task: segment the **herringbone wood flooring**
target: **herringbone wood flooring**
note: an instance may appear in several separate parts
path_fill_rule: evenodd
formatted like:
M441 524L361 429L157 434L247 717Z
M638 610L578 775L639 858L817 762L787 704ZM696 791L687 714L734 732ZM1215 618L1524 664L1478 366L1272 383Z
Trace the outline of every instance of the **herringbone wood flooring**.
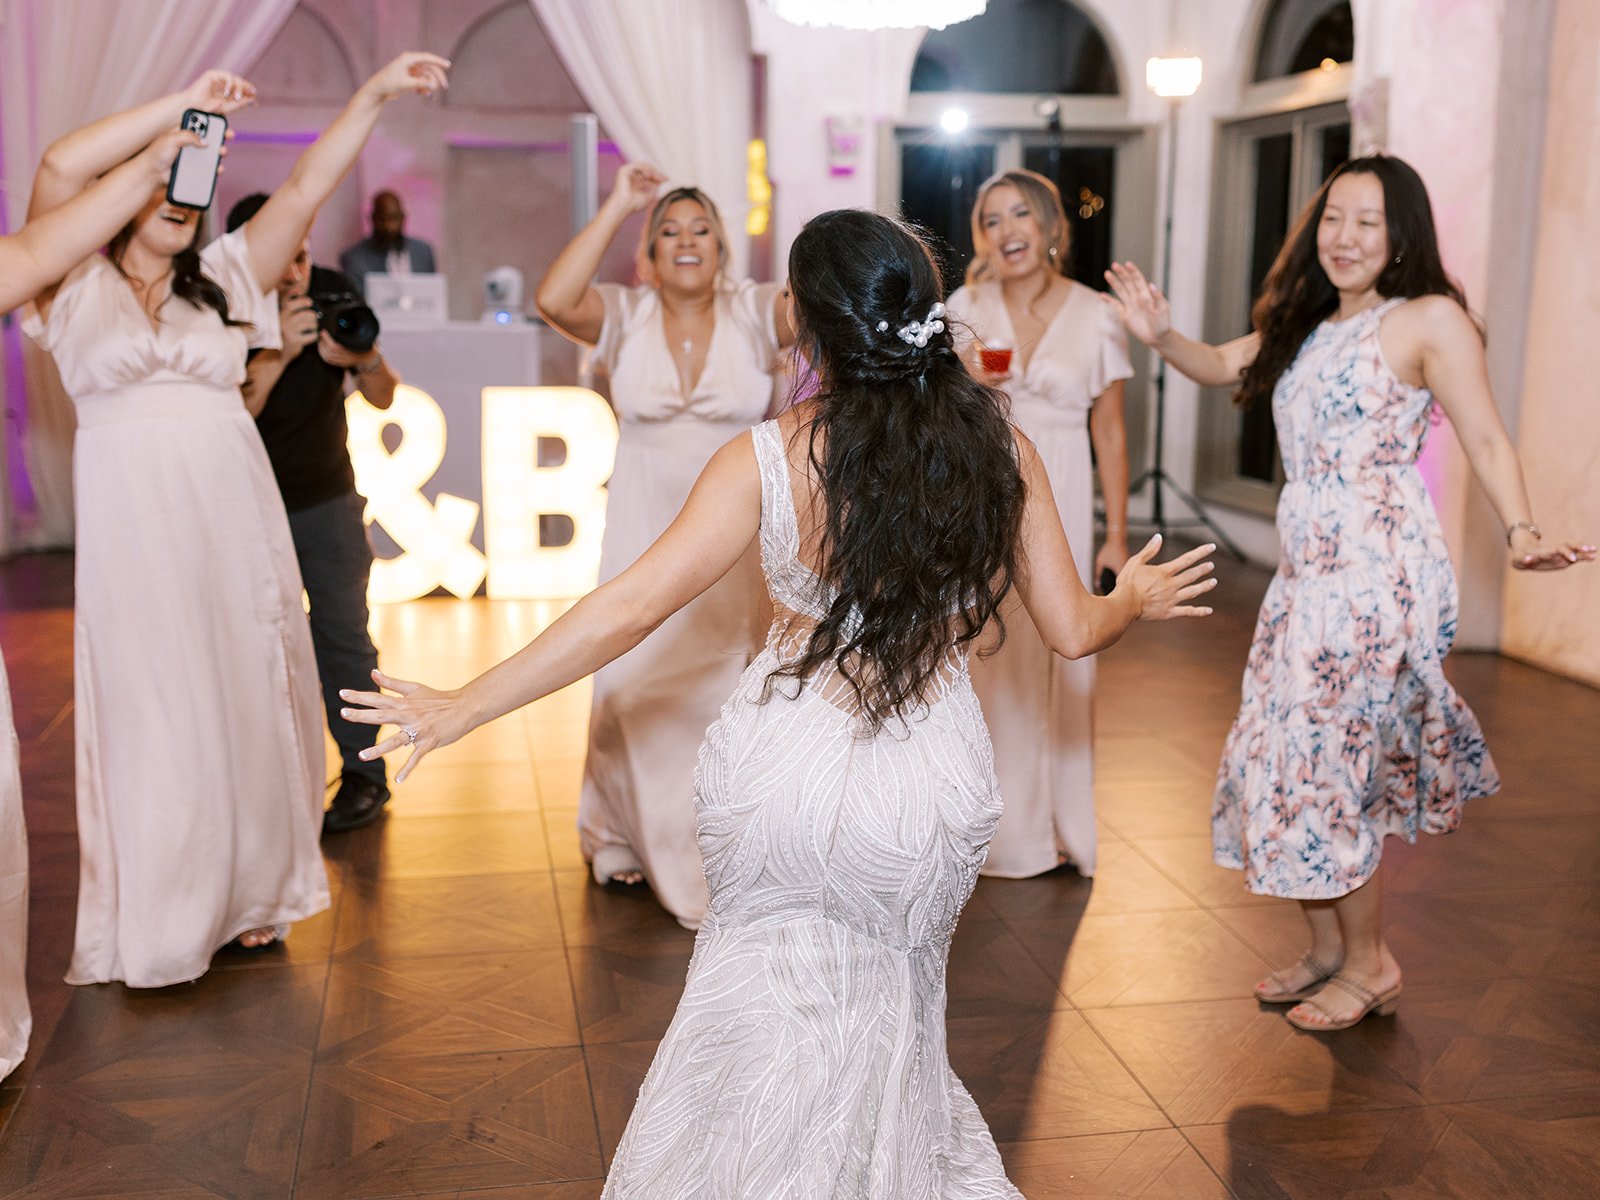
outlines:
M992 1125L1014 1179L1028 1197L1518 1198L1560 1200L1600 1194L1600 876L1600 694L1497 657L1459 655L1451 672L1484 721L1507 783L1504 795L1475 805L1460 833L1413 847L1389 843L1389 929L1408 976L1400 1014L1339 1035L1306 1036L1248 997L1251 982L1301 949L1293 906L1245 895L1236 875L1210 865L1207 810L1211 781L1265 575L1230 567L1211 623L1139 629L1102 661L1098 735L1102 866L1093 884L1068 871L1032 881L984 880L960 926L950 968L950 1055ZM33 867L30 978L36 1025L30 1059L0 1086L0 1195L21 1197L480 1198L484 1200L592 1200L679 991L693 940L640 891L612 892L589 883L573 833L588 694L578 686L439 753L401 793L383 824L326 843L335 904L266 958L222 961L198 984L152 992L63 985L77 879L71 771L70 559L35 556L0 567L0 628L17 712ZM550 606L424 601L379 613L378 634L388 669L449 684L516 647L555 612Z

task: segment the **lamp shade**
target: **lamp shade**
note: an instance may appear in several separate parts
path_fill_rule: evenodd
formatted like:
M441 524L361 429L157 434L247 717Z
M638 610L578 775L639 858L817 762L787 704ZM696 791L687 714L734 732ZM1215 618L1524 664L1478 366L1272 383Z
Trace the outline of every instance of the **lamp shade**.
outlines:
M1202 61L1197 57L1153 57L1146 61L1146 84L1158 97L1177 98L1192 96L1198 88L1202 78Z

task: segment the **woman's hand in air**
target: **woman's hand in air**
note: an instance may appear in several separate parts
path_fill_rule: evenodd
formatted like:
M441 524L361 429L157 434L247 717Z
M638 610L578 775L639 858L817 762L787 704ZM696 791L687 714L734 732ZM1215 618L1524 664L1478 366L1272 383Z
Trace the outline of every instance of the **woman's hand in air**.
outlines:
M397 774L396 781L403 782L427 753L457 740L473 727L464 714L459 692L436 690L415 682L390 677L375 669L371 675L381 691L367 692L345 689L340 691L341 697L350 707L341 708L341 716L354 723L397 726L397 731L371 748L361 751L360 758L369 761L411 744L412 752Z
M218 69L213 69L205 72L180 94L185 108L226 115L243 108L254 102L256 95L255 86L238 74Z
M140 153L139 158L159 181L166 181L180 151L185 148L200 148L204 143L195 131L176 129L162 134L154 140Z
M413 51L400 54L368 79L364 87L381 99L386 100L403 94L412 93L429 96L448 87L449 60L433 53Z
M667 179L659 169L647 162L628 163L619 171L607 203L620 208L624 214L642 210L650 206Z
M1130 262L1113 262L1110 269L1104 273L1112 294L1102 298L1109 304L1131 334L1146 345L1155 346L1172 328L1170 306L1160 289L1148 281L1138 266Z
M1210 591L1218 582L1211 575L1215 565L1205 558L1216 549L1214 544L1203 545L1173 559L1159 563L1152 561L1162 545L1162 537L1157 533L1143 547L1130 557L1117 576L1116 590L1131 589L1138 605L1139 618L1145 620L1164 620L1179 617L1198 617L1212 614L1212 608L1188 603Z

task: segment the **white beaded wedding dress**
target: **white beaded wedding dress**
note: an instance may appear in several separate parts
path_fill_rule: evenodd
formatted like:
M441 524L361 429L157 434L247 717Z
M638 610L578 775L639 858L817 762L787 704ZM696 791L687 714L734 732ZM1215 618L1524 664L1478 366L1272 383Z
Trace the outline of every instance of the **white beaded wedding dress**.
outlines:
M646 1078L602 1195L609 1200L1017 1200L983 1118L948 1064L944 1031L946 960L958 915L969 897L1000 814L990 741L962 654L953 646L921 711L868 736L849 683L836 673L765 687L772 668L795 656L827 609L830 588L803 564L786 447L776 421L751 431L762 480L761 553L775 616L766 644L705 737L697 773L696 806L711 905L697 938L682 1001Z

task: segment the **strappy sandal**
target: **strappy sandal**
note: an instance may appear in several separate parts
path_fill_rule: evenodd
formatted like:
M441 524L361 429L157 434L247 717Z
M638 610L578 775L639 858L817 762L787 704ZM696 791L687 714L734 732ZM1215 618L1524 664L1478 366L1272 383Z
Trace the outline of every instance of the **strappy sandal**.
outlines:
M1294 965L1273 971L1267 978L1254 986L1253 995L1261 1002L1274 1004L1303 1002L1310 999L1331 979L1335 977L1337 968L1328 968L1308 950ZM1282 990L1282 978L1297 967L1303 967L1312 972L1313 978L1306 986L1293 992ZM1263 991L1263 985L1276 984L1279 990L1270 994Z
M231 954L252 955L261 953L282 945L290 928L287 924L259 927L272 935L263 941L247 944L241 939L246 935L242 934L224 945L220 950ZM248 930L246 934L260 931Z
M1402 988L1400 983L1380 994L1342 975L1336 974L1328 979L1328 986L1337 985L1363 1003L1363 1007L1347 1018L1337 1018L1314 998L1301 1002L1328 1019L1324 1022L1308 1022L1297 1018L1293 1009L1286 1015L1290 1023L1303 1030L1314 1032L1330 1032L1344 1030L1354 1026L1372 1012L1385 1017L1395 1012Z

